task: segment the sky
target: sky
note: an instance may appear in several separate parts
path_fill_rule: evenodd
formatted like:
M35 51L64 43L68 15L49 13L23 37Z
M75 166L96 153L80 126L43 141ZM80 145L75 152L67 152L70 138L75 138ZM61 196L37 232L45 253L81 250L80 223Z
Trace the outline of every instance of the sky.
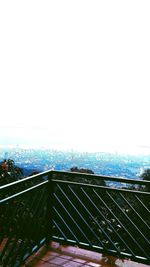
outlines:
M150 15L150 1L137 1L115 1L83 1L45 1L17 1L0 1L0 94L1 98L0 109L1 116L0 121L0 145L48 146L66 149L70 148L87 151L115 150L119 151L124 150L130 153L141 147L146 149L150 147L149 105L150 85Z

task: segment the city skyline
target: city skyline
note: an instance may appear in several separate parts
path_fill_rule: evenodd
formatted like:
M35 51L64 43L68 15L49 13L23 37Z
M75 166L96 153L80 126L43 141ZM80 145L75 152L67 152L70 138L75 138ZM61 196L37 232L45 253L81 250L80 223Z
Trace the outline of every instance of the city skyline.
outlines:
M54 131L53 130L53 134L50 129L44 128L5 128L5 130L1 128L0 137L0 148L6 147L10 148L35 149L52 149L65 151L69 150L83 152L102 152L117 153L132 154L136 155L141 154L146 155L150 154L150 145L141 144L137 145L136 143L120 143L105 142L108 140L99 140L99 143L96 138L93 142L87 133L86 138L82 139L78 136L79 139L75 138L75 135L70 131L66 132L66 136ZM84 137L82 134L82 138Z

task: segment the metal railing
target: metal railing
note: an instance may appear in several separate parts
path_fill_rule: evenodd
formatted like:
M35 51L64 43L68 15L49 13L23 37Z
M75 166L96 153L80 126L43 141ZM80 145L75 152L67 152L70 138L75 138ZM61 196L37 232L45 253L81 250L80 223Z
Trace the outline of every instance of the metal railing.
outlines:
M2 199L0 201L0 266L22 266L22 262L24 262L32 253L38 249L45 243L46 237L47 222L46 218L47 214L47 206L48 186L47 172L38 175L20 180L10 184L5 185L0 188L0 195Z
M149 190L150 182L138 180L109 177L80 173L53 171L48 171L4 186L0 188L2 198L0 202L0 265L16 267L21 265L30 255L44 244L54 240L60 243L74 245L91 250L115 256L121 258L129 258L135 261L150 264L150 194ZM114 188L109 186L110 182L114 184Z

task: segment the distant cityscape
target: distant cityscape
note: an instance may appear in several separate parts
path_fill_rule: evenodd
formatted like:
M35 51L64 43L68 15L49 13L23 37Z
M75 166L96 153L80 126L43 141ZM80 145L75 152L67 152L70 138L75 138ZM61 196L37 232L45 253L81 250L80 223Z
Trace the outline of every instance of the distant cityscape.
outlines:
M98 152L100 153L77 152L73 150L63 151L56 150L52 149L28 149L16 147L0 147L0 161L6 159L10 159L14 160L15 164L19 167L23 168L23 172L25 177L36 171L40 172L52 169L55 170L60 170L69 171L73 167L84 168L91 169L95 174L99 174L109 176L132 178L137 179L145 169L150 168L150 155L130 155L114 153Z

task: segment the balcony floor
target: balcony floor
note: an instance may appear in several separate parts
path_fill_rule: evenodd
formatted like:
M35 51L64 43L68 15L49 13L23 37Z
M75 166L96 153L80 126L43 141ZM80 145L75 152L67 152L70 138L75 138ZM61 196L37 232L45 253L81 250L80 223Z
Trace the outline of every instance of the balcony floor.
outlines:
M136 263L132 261L126 260L121 260L114 257L108 256L103 256L102 254L82 249L76 247L66 246L59 245L58 243L54 242L53 241L49 249L45 247L43 247L31 257L28 260L24 265L23 267L59 267L57 266L66 267L110 267L114 266L119 267L148 267L148 265L145 265L140 263Z

